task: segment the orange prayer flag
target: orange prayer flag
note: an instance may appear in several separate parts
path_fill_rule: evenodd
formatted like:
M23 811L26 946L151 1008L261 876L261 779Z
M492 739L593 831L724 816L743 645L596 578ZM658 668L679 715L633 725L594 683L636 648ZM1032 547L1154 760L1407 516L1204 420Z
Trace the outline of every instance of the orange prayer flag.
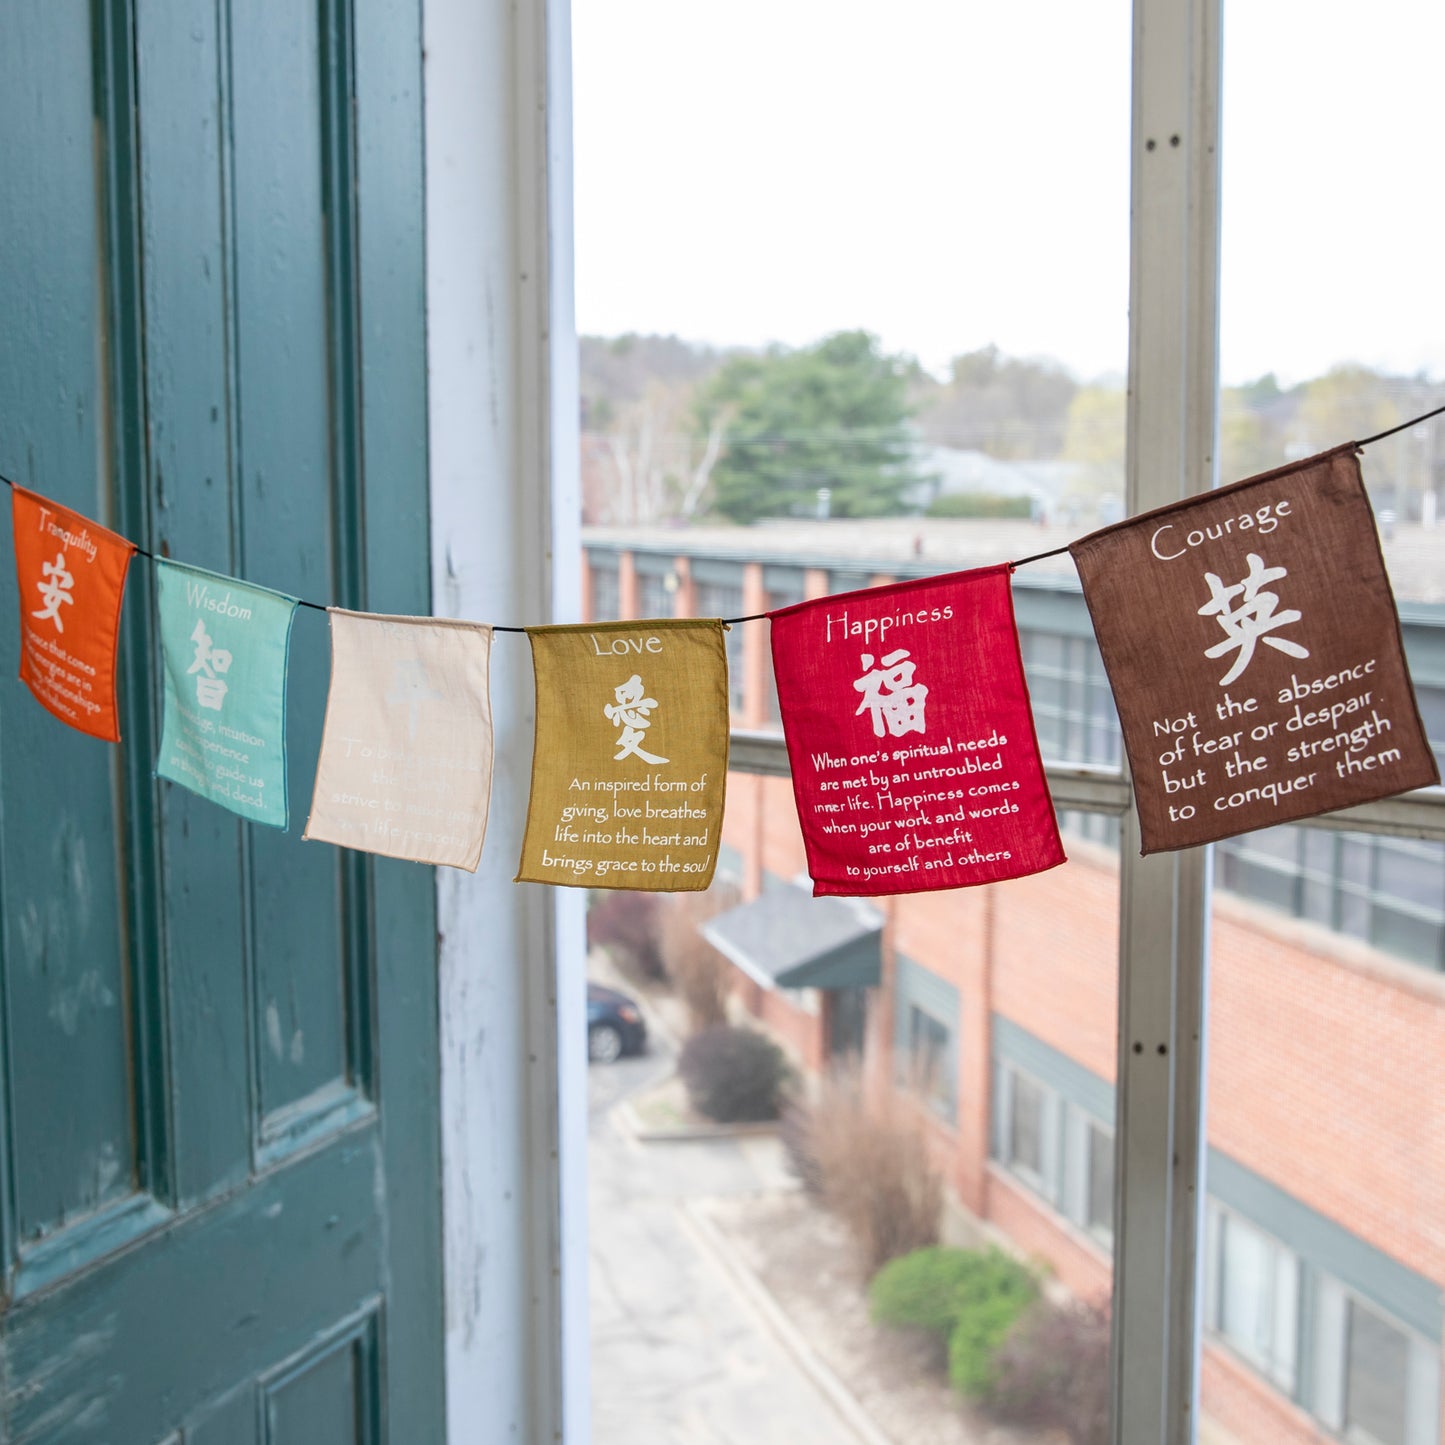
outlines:
M18 485L13 487L12 513L21 631L20 677L44 707L73 728L106 741L120 741L115 693L117 640L123 587L134 544L88 519Z

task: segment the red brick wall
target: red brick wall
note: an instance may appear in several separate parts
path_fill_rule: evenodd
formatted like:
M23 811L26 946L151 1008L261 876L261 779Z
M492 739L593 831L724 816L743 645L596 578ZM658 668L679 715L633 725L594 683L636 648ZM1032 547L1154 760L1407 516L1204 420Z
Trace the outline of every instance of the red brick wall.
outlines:
M1101 1251L1039 1201L1001 1169L990 1167L987 1175L988 1216L1028 1258L1044 1262L1075 1297L1092 1301L1108 1296L1112 1290L1113 1264Z
M1068 839L1072 861L1045 873L995 886L998 915L995 938L994 1009L1100 1077L1112 1081L1116 1065L1119 889L1117 870L1104 850Z
M1336 1445L1339 1437L1320 1426L1302 1409L1296 1406L1253 1369L1221 1346L1206 1348L1201 1363L1201 1408L1213 1424L1221 1426L1247 1445Z
M1313 929L1303 925L1246 922L1253 910L1223 904L1216 908L1212 978L1209 1130L1211 1143L1391 1255L1436 1280L1445 1280L1445 1135L1436 1122L1445 1081L1445 980L1405 965L1385 970L1348 945L1309 949Z
M634 619L638 616L639 602L639 588L634 553L622 551L619 555L619 600L620 618L624 620Z

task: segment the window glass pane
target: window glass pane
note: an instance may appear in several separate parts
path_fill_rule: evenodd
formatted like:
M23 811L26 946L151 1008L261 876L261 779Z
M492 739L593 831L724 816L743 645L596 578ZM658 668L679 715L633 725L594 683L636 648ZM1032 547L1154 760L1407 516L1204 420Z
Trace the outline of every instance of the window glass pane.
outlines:
M1427 1347L1408 1352L1386 1322L1362 1313L1355 1291L1409 1310L1412 1301L1439 1297L1445 1275L1439 1244L1445 1183L1433 1166L1438 1013L1432 974L1441 967L1445 849L1305 830L1299 863L1276 851L1270 873L1260 867L1270 833L1220 846L1211 943L1208 1192L1226 1211L1225 1238L1240 1220L1266 1238L1298 1245L1296 1290L1275 1267L1273 1295L1296 1300L1296 1317L1273 1314L1270 1358L1282 1363L1291 1338L1297 1352L1292 1376L1249 1352L1207 1344L1201 1366L1203 1417L1243 1445L1339 1438L1360 1445L1439 1441L1439 1318ZM1422 137L1438 133L1445 110L1427 58L1445 41L1445 10L1404 0L1383 0L1369 12L1370 47L1409 54L1400 66L1357 65L1358 43L1309 0L1273 0L1267 5L1230 5L1223 33L1220 480L1227 483L1394 426L1445 402L1445 352L1438 327L1421 332L1410 299L1422 284L1438 295L1438 268L1415 248L1438 228L1439 193L1417 187ZM1445 470L1445 428L1438 419L1366 447L1360 461L1402 621L1403 642L1433 743L1445 741L1436 695L1441 686L1445 527L1439 526ZM1322 227L1301 247L1297 225L1344 167L1354 165L1399 203L1384 231L1365 215ZM1356 80L1348 116L1318 83L1318 76L1350 72ZM1254 144L1264 124L1292 157L1281 169ZM1214 1253L1216 1270L1239 1264L1225 1246ZM1331 291L1342 303L1322 312L1318 298ZM1333 283L1347 273L1364 284L1342 288ZM1278 1409L1261 1404L1260 1391L1273 1390Z
M1387 953L1432 969L1445 968L1445 844L1329 832L1323 830L1296 827L1271 829L1218 844L1216 885L1220 890L1370 941Z
M1343 837L1340 841L1340 858L1341 878L1347 883L1363 888L1372 887L1374 877L1374 865L1379 839L1366 835Z
M1268 1364L1273 1338L1274 1278L1273 1248L1264 1236L1235 1217L1226 1216L1221 1237L1220 1280L1220 1330L1231 1343L1256 1362Z
M1007 1162L1042 1177L1044 1165L1043 1148L1043 1121L1044 1093L1039 1084L1016 1072L1013 1077L1012 1115L1009 1126Z
M668 590L668 576L645 573L638 578L639 616L646 618L669 617L673 615L672 593Z
M908 1048L906 1057L900 1060L903 1081L923 1098L943 1117L951 1120L954 1116L954 1081L950 1049L951 1033L949 1028L916 1006L910 1006L908 1024Z
M1087 1221L1090 1228L1107 1235L1113 1234L1114 1180L1115 1155L1113 1134L1097 1126L1089 1126L1089 1164Z
M1439 915L1408 914L1320 865L1299 881L1307 929L1289 911L1244 907L1223 887L1215 891L1211 927L1207 1194L1221 1220L1219 1243L1207 1257L1204 1287L1218 1301L1217 1328L1205 1345L1201 1368L1202 1414L1247 1445L1339 1436L1357 1445L1438 1441L1438 1419L1406 1425L1410 1400L1435 1400L1441 1353L1439 1301L1445 1276L1437 1241L1445 1224L1445 1178L1435 1172L1435 1091L1445 1084L1440 1065ZM1387 840L1332 833L1337 849L1302 851L1323 866L1326 853L1357 859ZM1262 1390L1301 1412L1318 1433L1280 1434L1279 1415L1261 1406ZM1427 1346L1411 1349L1403 1318L1434 1331ZM1393 842L1390 855L1415 854L1418 844ZM1370 932L1366 945L1359 924L1367 914Z
M1437 759L1445 765L1445 686L1438 681L1425 684L1417 681L1416 686L1417 701L1426 730Z
M1380 851L1377 887L1384 898L1409 904L1438 915L1445 906L1445 844L1380 838L1377 845Z
M1430 969L1440 969L1442 965L1442 949L1445 945L1445 934L1438 909L1427 914L1410 914L1382 902L1373 909L1371 941L1389 954Z
M594 567L591 572L591 591L589 615L593 620L616 619L621 613L618 571L614 568Z
M679 614L739 616L795 600L774 587L788 573L812 596L928 576L1049 551L1122 514L1128 278L1130 8L1126 0L983 7L914 0L887 7L629 0L618 6L574 6L576 236L585 546L613 558L610 584L590 587L593 616L619 614L619 586L640 611L662 610L638 558L667 559ZM1118 918L1117 819L1081 813L1070 818L1071 863L1020 883L900 897L882 904L879 948L841 953L838 986L772 987L758 958L726 962L729 1018L783 1047L805 1100L821 1098L840 1062L855 1057L888 1099L890 1139L917 1129L937 1170L949 1239L1000 1241L1047 1285L1051 1308L1066 1294L1087 1317L1044 1313L1042 1326L1084 1331L1084 1405L1031 1353L1021 1396L1058 1432L1107 1390ZM852 1379L856 1361L828 1356L831 1320L846 1322L855 1349L871 1264L845 1223L794 1180L773 1137L618 1144L610 1119L643 1119L642 1137L688 1105L674 1074L690 1029L679 976L628 982L663 1019L648 1054L592 1064L594 1439L601 1445L681 1439L703 1420L721 1436L831 1444L849 1434L766 1334L749 1328L678 1221L678 1196L700 1194L740 1262L840 1375ZM1051 759L1119 765L1118 727L1072 563L1060 555L1021 570L1013 588L1044 752ZM722 853L742 908L789 889L801 911L767 940L783 952L830 935L809 917L839 900L811 900L790 781L731 772ZM726 634L734 726L777 724L767 624L754 621ZM1005 1161L1003 1065L1034 1079L1038 1096L1020 1092L1019 1168ZM938 1434L959 1429L957 1398L937 1373ZM1005 224L981 224L978 197L1007 197ZM852 1154L888 1184L857 1119ZM868 1398L884 1434L899 1422L886 1397ZM658 1339L678 1387L658 1389ZM991 57L960 87L959 56ZM853 1291L845 1302L809 1293L825 1286Z
M1407 1445L1407 1418L1409 1342L1405 1334L1354 1299L1349 1304L1348 1329L1348 1372L1346 1396L1346 1420L1348 1427L1367 1430L1369 1439L1383 1445Z

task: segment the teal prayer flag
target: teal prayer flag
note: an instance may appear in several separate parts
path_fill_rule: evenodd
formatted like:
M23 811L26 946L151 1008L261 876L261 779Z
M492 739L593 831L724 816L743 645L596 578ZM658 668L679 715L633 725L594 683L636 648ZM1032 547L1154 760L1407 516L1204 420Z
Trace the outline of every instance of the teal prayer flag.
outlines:
M285 698L289 640L297 599L200 569L157 559L157 599L164 679L163 729L157 773L248 819L284 829L288 822L285 728Z

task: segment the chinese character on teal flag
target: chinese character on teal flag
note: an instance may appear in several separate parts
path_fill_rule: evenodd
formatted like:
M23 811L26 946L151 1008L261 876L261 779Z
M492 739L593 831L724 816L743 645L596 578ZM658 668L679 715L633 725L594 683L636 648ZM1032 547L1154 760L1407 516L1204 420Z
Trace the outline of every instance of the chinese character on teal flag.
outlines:
M158 773L248 819L282 828L288 824L285 731L285 701L289 638L297 600L217 574L157 560L157 599L164 678L164 713Z

